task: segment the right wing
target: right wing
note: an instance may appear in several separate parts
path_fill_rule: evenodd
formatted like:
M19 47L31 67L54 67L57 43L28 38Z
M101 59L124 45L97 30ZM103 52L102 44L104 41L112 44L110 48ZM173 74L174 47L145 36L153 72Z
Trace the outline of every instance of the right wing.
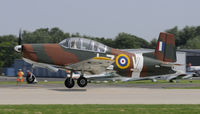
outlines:
M106 71L108 67L112 66L112 65L114 62L115 61L111 59L106 57L96 57L83 61L67 66L65 67L68 69L72 69L78 71L82 71L86 72L90 74L101 74L101 73Z
M100 74L90 75L84 75L84 77L88 79L95 80L99 79L100 81L100 79L105 80L103 79L107 80L109 78L115 78L120 76L116 74L114 70L113 72L104 72ZM73 75L72 79L73 78L78 79L80 77L80 73L79 75Z

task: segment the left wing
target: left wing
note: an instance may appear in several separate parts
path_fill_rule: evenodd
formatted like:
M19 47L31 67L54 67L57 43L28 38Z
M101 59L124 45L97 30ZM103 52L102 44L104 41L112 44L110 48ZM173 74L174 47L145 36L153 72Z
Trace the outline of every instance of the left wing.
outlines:
M157 82L156 78L157 79L161 77L162 76L150 76L152 77L148 77L136 78L122 78L121 82L122 81L125 82L130 81L134 81L147 80L152 80L152 82Z
M173 80L182 79L192 79L190 78L195 77L194 73L187 74L182 72L183 71L177 71L177 73L168 75L153 76L148 77L136 78L126 78L121 81L131 81L146 80L152 80L154 82L158 81L155 79L162 79L166 80L170 82L173 82Z
M183 74L171 76L170 76L166 79L170 82L173 82L173 80L182 79L190 79L195 76L194 75L193 73L189 74Z

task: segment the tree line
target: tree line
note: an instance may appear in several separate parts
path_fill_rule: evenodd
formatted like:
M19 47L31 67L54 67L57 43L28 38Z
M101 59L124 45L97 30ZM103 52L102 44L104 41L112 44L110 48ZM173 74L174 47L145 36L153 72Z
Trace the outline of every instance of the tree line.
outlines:
M124 32L120 33L114 38L94 37L85 35L81 35L78 33L73 33L71 34L67 32L63 32L60 28L55 27L50 29L48 28L43 28L37 29L33 32L29 32L25 30L22 33L22 39L23 37L22 43L58 43L66 38L73 37L81 37L90 39L95 40L104 44L111 47L121 49L144 48L155 48L157 43L157 38L154 38L149 42L142 38L128 33L124 33ZM166 32L171 33L175 35L176 45L177 47L181 48L196 49L200 49L200 26L195 26L197 27L191 26L192 27L187 26L182 29L179 30L177 26L174 27L165 31ZM5 36L0 36L0 68L3 67L10 67L13 63L14 59L22 58L20 54L15 52L14 50L14 46L17 46L18 36L12 35L3 35Z

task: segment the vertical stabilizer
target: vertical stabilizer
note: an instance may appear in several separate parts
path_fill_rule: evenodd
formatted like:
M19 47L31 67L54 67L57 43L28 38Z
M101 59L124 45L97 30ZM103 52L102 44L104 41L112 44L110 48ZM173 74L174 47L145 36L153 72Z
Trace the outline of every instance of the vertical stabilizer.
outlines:
M161 32L159 36L159 38L157 42L157 45L155 51L155 57L160 60L162 61L169 62L176 62L176 51L175 42L174 35L172 34Z

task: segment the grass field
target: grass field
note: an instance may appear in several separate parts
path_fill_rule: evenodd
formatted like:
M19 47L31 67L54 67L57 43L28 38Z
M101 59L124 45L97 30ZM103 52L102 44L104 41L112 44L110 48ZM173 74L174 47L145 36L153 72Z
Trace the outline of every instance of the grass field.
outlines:
M158 80L157 82L153 82L150 80L139 80L141 81L136 81L122 82L118 82L120 83L124 84L122 83L127 84L136 84L134 83L139 84L173 84L175 83L171 83L165 80ZM175 84L180 84L178 83L183 84L197 83L200 83L200 80L192 80L192 82L189 81L191 80L177 80L179 81Z
M41 81L37 83L40 84L64 84L64 81L53 81L45 82ZM1 85L9 84L14 85L17 83L14 81L1 81L0 84ZM26 84L26 82L23 82L23 84Z
M104 113L109 114L131 114L135 113L144 114L178 114L176 113L185 114L195 114L200 113L200 105L0 105L0 113L3 114L63 114L61 113L65 114L69 113L70 114L78 114L76 113L85 114L93 114L95 113L100 114Z
M168 87L164 89L200 89L200 87L198 86L196 87Z
M119 81L115 82L109 81L108 84L113 84L111 83L115 84L113 83L122 84L173 84L175 83L171 83L165 80L158 80L157 82L153 82L150 80L142 80L138 81L134 81L124 82ZM184 84L199 83L200 85L200 80L192 80L192 82L191 82L188 80L179 80L178 83L175 84ZM40 80L38 84L63 84L64 82L64 78L63 81L51 81L45 82L41 81ZM0 84L16 84L16 82L14 81L0 81ZM22 83L26 84L26 82L24 82ZM99 83L103 83L105 82L101 82Z

